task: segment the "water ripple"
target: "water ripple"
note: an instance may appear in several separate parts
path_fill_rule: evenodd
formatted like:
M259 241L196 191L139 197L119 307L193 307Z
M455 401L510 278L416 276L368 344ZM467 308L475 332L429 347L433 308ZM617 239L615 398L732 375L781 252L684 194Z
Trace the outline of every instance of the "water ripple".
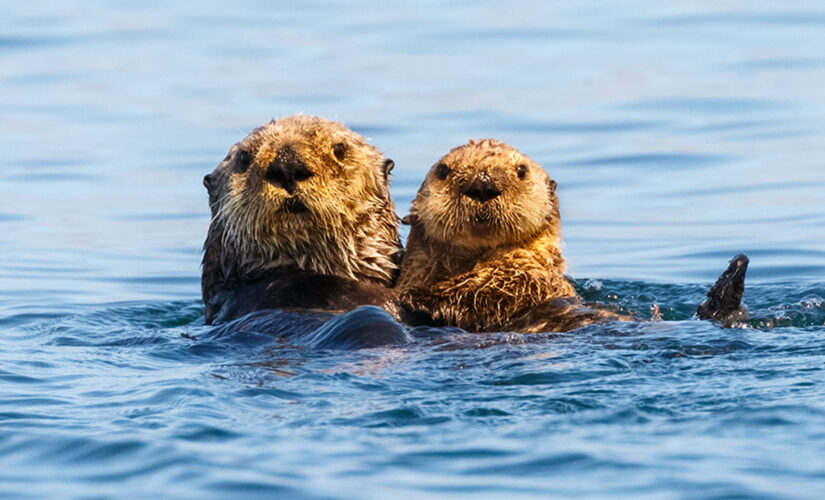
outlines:
M732 160L731 158L719 155L687 153L650 153L646 154L622 155L591 158L573 161L564 162L563 165L572 166L594 166L621 167L625 169L632 167L648 168L655 167L662 169L677 169L707 167Z
M824 13L813 5L633 1L624 9L606 9L603 2L442 3L438 5L297 3L288 6L213 2L199 10L180 2L5 2L0 50L4 71L0 79L0 254L0 495L12 498L741 498L825 498L825 305L825 207L822 191ZM247 131L271 118L301 111L346 122L398 163L390 186L400 215L405 214L430 164L469 136L505 139L543 164L558 182L568 263L583 298L637 317L638 321L596 325L563 334L473 334L452 328L407 328L371 309L343 316L268 310L216 328L205 324L199 293L200 251L210 215L201 179ZM745 299L751 317L732 329L692 318L697 305L732 254L744 251L752 257Z

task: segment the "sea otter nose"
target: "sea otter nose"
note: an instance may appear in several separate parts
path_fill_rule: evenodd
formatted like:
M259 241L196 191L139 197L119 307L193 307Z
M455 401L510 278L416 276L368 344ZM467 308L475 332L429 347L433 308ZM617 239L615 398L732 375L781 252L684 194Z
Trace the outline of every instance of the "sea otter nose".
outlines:
M486 177L477 177L473 182L461 188L460 192L464 195L483 203L495 198L501 194L501 192L492 180Z
M308 179L314 175L309 169L296 152L289 146L284 146L278 152L275 158L268 166L265 175L266 180L285 189L288 193L293 194L298 182Z

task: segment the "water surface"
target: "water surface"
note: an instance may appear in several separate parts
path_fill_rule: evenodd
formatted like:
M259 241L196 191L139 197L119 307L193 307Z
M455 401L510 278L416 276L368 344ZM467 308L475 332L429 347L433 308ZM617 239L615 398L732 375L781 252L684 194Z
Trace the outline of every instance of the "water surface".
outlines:
M6 5L0 24L0 394L0 495L15 498L367 497L754 498L815 498L825 495L825 148L825 8L813 2L623 2L620 8L600 2L470 2L366 3L101 2ZM427 168L451 147L473 138L495 137L513 144L544 166L558 182L569 270L584 296L648 318L655 302L666 321L591 327L566 335L473 335L417 328L411 345L361 350L313 349L256 331L219 336L204 325L199 293L199 251L209 219L202 176L212 170L233 143L270 118L300 112L339 119L364 135L396 162L391 193L404 216ZM740 328L724 330L690 318L704 291L734 253L751 256L746 299L753 318Z

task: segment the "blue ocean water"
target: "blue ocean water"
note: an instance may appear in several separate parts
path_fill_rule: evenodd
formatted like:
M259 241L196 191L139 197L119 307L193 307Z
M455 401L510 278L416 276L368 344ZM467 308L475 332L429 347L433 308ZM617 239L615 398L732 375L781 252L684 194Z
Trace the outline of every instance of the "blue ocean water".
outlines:
M0 27L0 497L17 498L454 498L817 498L825 496L825 77L825 6L817 2L507 2L128 2L102 0L85 2L5 2ZM403 216L427 168L446 151L469 138L493 137L510 142L542 164L558 182L569 271L583 295L648 319L656 303L664 320L590 327L564 335L467 334L456 330L413 329L408 345L358 350L312 345L256 332L220 331L204 326L199 293L200 248L209 219L202 179L234 143L269 118L300 112L339 119L364 135L396 162L391 192ZM739 328L723 329L690 316L729 258L741 251L751 258L745 298L752 318Z

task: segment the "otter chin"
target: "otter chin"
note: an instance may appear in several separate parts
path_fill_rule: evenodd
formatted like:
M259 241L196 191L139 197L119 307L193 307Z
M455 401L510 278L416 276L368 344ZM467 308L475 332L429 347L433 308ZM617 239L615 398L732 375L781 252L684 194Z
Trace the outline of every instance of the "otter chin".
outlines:
M280 209L287 214L292 214L296 215L301 214L306 214L310 212L307 206L300 198L296 196L292 196L284 201Z
M494 139L471 141L453 149L432 166L413 201L409 215L402 220L411 227L397 286L400 304L407 321L416 324L456 326L469 331L502 331L535 332L566 331L590 324L632 318L583 304L565 274L565 261L562 255L561 224L556 183L542 167L516 148ZM736 310L742 297L744 271L728 271L708 295L711 312L700 306L698 313L701 319L719 319L716 310Z
M402 249L398 232L398 221L389 193L389 175L394 164L363 138L340 123L317 117L294 115L272 121L256 129L229 150L229 155L203 180L209 194L212 217L204 247L202 288L207 324L228 321L255 310L273 308L308 308L330 310L348 310L363 304L385 305L390 300Z

